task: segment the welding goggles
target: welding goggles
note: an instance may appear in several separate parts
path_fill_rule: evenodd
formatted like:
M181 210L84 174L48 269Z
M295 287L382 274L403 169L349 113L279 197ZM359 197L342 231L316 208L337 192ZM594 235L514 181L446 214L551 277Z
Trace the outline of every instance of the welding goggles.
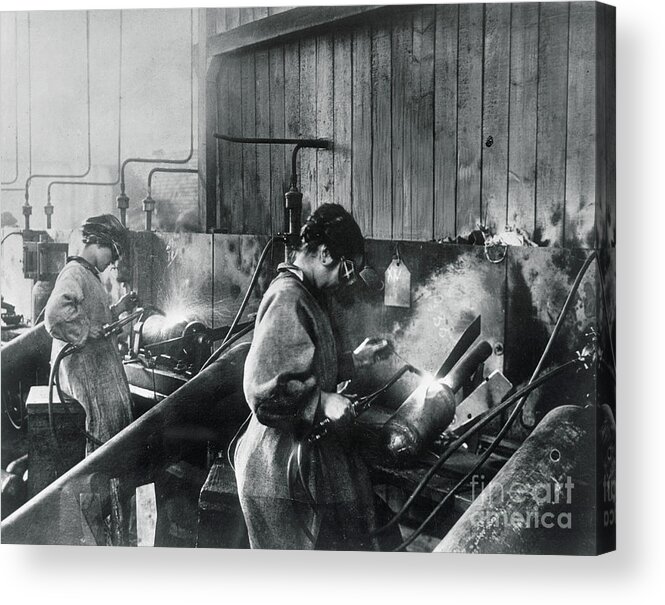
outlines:
M357 273L355 264L353 260L347 259L344 256L340 257L339 270L339 281L341 285L349 286L353 284L357 281Z
M116 242L112 240L110 244L110 247L112 251L112 262L114 263L118 261L122 253L122 251L120 247Z

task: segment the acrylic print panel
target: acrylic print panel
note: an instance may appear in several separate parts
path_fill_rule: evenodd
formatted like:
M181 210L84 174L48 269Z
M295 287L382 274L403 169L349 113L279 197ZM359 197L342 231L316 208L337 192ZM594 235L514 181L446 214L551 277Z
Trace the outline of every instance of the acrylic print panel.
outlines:
M2 538L5 543L548 554L597 554L614 548L615 460L615 11L595 2L360 6L241 7L2 13L2 117L3 467ZM116 245L123 249L116 266L106 267Z

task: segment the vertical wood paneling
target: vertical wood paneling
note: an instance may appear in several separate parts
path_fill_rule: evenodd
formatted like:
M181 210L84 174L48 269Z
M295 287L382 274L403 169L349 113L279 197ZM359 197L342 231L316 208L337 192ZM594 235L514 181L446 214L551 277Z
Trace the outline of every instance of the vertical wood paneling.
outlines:
M270 136L276 138L285 137L285 93L284 70L284 50L281 45L270 49L269 54L270 88ZM272 145L270 149L271 181L271 206L272 210L271 235L283 231L284 215L283 205L284 194L288 187L288 181L289 169L286 155L288 151L286 146L278 146Z
M222 9L225 13L225 20L226 32L237 27L240 25L240 8L227 8L226 9Z
M317 137L332 141L334 134L334 55L332 34L317 37L316 66L316 119ZM324 203L331 203L335 201L333 165L333 150L327 149L319 149L312 152L316 156L317 164L317 205Z
M413 90L415 97L412 104L413 116L411 126L412 150L411 175L412 217L411 239L422 240L431 240L433 236L434 181L433 177L434 85L434 57L435 9L432 5L417 11L414 16L413 29L413 61L414 83Z
M372 237L379 239L390 239L392 235L391 170L392 166L391 151L392 136L391 111L391 42L390 27L386 27L385 23L381 23L372 30L371 71L372 92L371 96L373 144L372 155L372 192L373 196L372 221L373 226Z
M564 242L567 247L594 246L593 235L596 172L596 129L595 116L597 97L595 60L596 44L596 5L592 3L572 3L570 9L568 101L565 223Z
M608 198L606 222L608 234L607 245L613 248L616 244L616 8L608 5L606 16L607 35L606 40L607 47L606 60L606 97L607 107L605 127L607 134L607 194Z
M253 10L253 20L258 20L264 18L268 16L269 12L267 7L254 7Z
M312 38L301 39L300 48L300 123L301 135L306 138L316 138L316 118L317 114L316 103L317 96L316 91L316 40ZM300 172L301 188L303 195L303 220L317 207L317 178L316 171L317 165L315 149L304 149L299 152L301 168Z
M520 4L515 3L512 8L511 81L510 98L510 145L509 160L508 225L524 229L531 237L535 224L535 196L537 121L538 49L538 17L539 5L530 3Z
M493 233L502 231L505 226L507 194L509 135L510 41L511 4L487 4L485 18L485 53L483 99L482 168L482 223Z
M333 154L334 162L334 181L335 201L345 207L348 211L352 211L351 174L352 132L352 42L351 33L347 30L335 32L334 47L334 150Z
M551 3L482 4L399 7L373 20L325 34L305 35L282 46L279 41L259 51L249 50L224 57L217 93L219 129L245 135L332 138L333 151L301 150L298 169L305 216L320 203L334 201L350 208L367 237L421 240L468 234L481 220L493 231L500 231L506 223L523 228L543 245L590 246L599 241L613 242L613 127L612 14L586 3L576 4L569 19L569 4ZM288 184L291 148L283 147L251 147L221 143L220 167L222 206L218 224L237 232L268 232L282 229L284 191ZM239 11L216 13L215 26L232 27ZM609 152L597 156L596 143ZM596 97L605 104L597 114ZM597 30L595 15L602 18Z
M396 14L393 22L392 57L392 71L393 85L392 96L393 120L392 124L393 168L392 190L393 202L393 239L402 239L410 237L411 225L411 194L410 179L411 175L410 132L408 125L409 117L409 98L408 93L411 82L410 69L413 46L412 27L412 14Z
M353 214L364 235L372 233L372 143L371 120L371 31L369 25L365 25L354 30L353 43L353 109L352 128L353 144L352 167L352 186Z
M284 49L285 99L285 119L286 137L291 138L301 136L300 123L300 54L299 43L297 40L292 42L287 43ZM301 173L301 154L299 154L296 160L296 169L298 177ZM291 149L289 149L287 170L290 180L291 170Z
M261 209L258 202L256 145L244 144L239 144L242 156L243 192L242 206L244 206L243 217L243 233L255 233L259 232ZM242 99L241 120L241 131L243 137L256 137L256 88L255 57L253 53L249 53L241 58L241 95Z
M258 221L256 225L257 233L270 233L272 224L271 189L271 145L256 145L256 185L257 195L255 203L257 208L257 215ZM256 93L255 128L256 136L263 137L269 136L270 128L270 110L271 104L269 50L258 50L255 57L255 87ZM252 204L251 199L245 202Z
M254 20L254 9L250 7L245 8L241 8L237 10L239 10L239 20L240 26L251 22Z
M208 9L214 11L214 15L215 19L214 29L215 33L221 33L227 31L226 16L226 11L223 9Z
M232 174L232 164L230 144L220 140L215 140L215 146L214 161L219 164L216 169L218 198L220 200L217 223L217 227L226 230L232 230L232 210L233 204L232 185L233 181L239 182L241 176ZM230 89L229 85L231 70L229 61L221 61L217 86L217 97L218 101L217 116L217 127L220 133L230 133L230 127L229 122L231 113Z
M229 182L229 198L227 202L231 219L230 224L232 233L244 233L244 207L243 184L244 173L243 166L243 153L239 144L223 142L223 144L229 159L228 173L226 178ZM226 83L228 96L229 119L228 128L229 135L243 136L241 117L242 113L242 99L241 86L242 72L240 58L230 56L227 60L228 66L228 79Z
M457 164L457 102L458 5L438 5L436 9L435 83L434 114L435 118L434 145L434 238L455 237L456 184Z
M595 246L600 249L613 246L615 238L614 229L614 182L615 160L614 123L614 88L615 84L614 67L614 17L615 11L614 7L599 4L597 15L597 78L598 85L597 102L597 150L598 155L597 170L597 188L595 209L596 235Z
M595 57L596 99L595 103L596 109L596 174L594 211L595 219L593 245L598 248L607 247L607 227L606 223L607 209L607 164L606 160L607 146L607 135L605 127L606 113L606 71L605 66L607 58L605 21L606 5L596 3L596 52Z
M546 3L541 6L540 22L538 99L537 172L534 240L540 244L559 246L563 244L566 153L566 116L568 81L568 37L569 3Z
M458 140L456 226L456 232L461 235L466 235L474 229L480 218L480 182L482 103L483 17L484 6L480 4L459 5L458 98Z

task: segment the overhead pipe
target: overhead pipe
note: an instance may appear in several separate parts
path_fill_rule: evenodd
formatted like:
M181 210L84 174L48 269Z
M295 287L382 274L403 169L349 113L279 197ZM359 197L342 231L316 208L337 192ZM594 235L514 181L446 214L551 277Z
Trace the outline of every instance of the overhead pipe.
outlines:
M16 182L19 176L19 148L18 125L18 94L19 90L18 69L18 13L15 13L14 26L15 24L14 30L15 34L14 38L15 50L15 105L14 109L15 125L15 177L10 181L4 181L0 183L2 185L10 185Z
M155 208L155 201L152 197L152 178L155 173L177 173L198 174L198 169L154 167L149 173L147 186L148 192L146 197L143 201L143 209L146 214L145 219L145 231L151 231L151 225L152 213Z
M120 180L120 175L122 140L122 80L123 38L123 13L120 9L119 16L119 61L118 84L118 132L117 155L117 177L112 181L72 181L58 180L50 182L47 188L47 204L50 204L52 195L52 187L56 185L83 186L116 186Z
M30 12L27 15L27 26L28 66L28 139L29 154L28 155L28 173L32 173L32 96L31 73L31 41ZM29 230L29 216L31 213L31 208L29 205L22 208L26 223L26 230ZM24 191L24 187L1 187L1 191Z
M32 212L32 208L29 203L29 188L32 181L37 178L56 178L60 177L75 178L82 178L88 175L91 169L91 136L90 103L90 39L89 16L89 11L86 11L86 60L87 96L87 124L88 128L87 139L87 147L88 155L87 168L83 173L74 175L64 174L30 174L26 180L25 185L25 204L23 208L26 224L26 230L29 229L29 218ZM51 227L51 216L53 213L53 207L47 199L47 203L44 209L47 220L47 228Z
M186 164L192 159L194 151L194 88L193 84L194 72L194 56L193 52L194 40L194 34L193 21L194 9L190 9L190 14L190 150L188 156L183 159L140 158L142 157L128 158L123 161L120 170L120 183L121 193L116 197L117 206L120 212L120 219L122 224L126 227L126 220L127 210L129 206L129 198L126 193L125 169L128 164L133 163Z
M313 148L328 149L332 148L332 142L327 139L272 138L259 138L237 137L219 133L212 133L215 138L230 142L254 144L278 144L295 145L292 153L290 187L285 196L286 227L288 232L283 235L286 243L285 252L285 260L288 260L289 249L297 245L301 226L302 194L297 188L297 154L301 148Z

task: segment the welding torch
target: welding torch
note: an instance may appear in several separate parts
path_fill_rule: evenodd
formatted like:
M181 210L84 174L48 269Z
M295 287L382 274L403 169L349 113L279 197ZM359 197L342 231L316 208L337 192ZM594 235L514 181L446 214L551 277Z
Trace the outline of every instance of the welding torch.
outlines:
M383 394L399 380L405 373L409 371L423 376L423 372L417 368L409 364L404 364L383 386L369 395L358 397L350 397L353 417L356 418L368 409L375 402L377 398ZM325 418L311 430L307 438L307 443L312 444L317 442L327 435L334 423L330 418Z
M142 315L144 311L144 308L140 307L126 316L111 323L105 324L102 328L102 337L106 338L114 334L120 333L123 327L136 319Z

